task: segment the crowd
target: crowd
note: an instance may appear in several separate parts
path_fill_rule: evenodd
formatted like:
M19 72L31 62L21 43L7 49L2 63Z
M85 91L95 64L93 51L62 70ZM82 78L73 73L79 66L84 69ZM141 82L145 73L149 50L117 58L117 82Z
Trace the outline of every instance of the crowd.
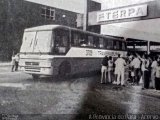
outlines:
M110 55L109 57L105 56L102 61L101 76L101 83L111 83L113 84L125 86L128 80L128 83L131 83L131 85L140 85L141 82L142 86L142 89L147 89L152 88L158 90L160 90L160 58L157 56L153 56L145 54L144 54L140 56L140 55L136 53L132 55L128 55L127 58L123 58L120 54L118 54L118 58L115 61ZM125 76L128 75L127 77ZM128 78L127 80L125 79Z

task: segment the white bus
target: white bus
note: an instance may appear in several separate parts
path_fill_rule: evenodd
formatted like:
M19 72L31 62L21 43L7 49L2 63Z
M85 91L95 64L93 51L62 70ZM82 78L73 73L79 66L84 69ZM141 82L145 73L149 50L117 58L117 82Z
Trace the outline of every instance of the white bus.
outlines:
M32 78L37 78L41 75L52 76L57 75L61 75L61 76L65 75L81 73L86 73L88 72L100 70L101 66L101 60L104 56L108 55L109 56L115 57L119 54L126 56L126 43L125 41L121 39L108 36L105 36L98 34L81 30L60 25L43 25L45 26L41 26L25 29L23 37L23 41L20 52L20 59L19 66L20 64L20 69L26 73L30 74L34 77Z

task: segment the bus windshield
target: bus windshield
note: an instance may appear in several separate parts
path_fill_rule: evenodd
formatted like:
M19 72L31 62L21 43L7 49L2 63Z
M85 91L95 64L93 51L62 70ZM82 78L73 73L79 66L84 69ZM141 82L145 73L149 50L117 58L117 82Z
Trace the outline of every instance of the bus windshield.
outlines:
M34 31L32 32L25 32L23 38L23 43L21 47L21 52L26 52L24 53L30 52L28 53L33 52L34 54L34 52L38 53L36 52L40 53L39 52L41 53L46 52L50 52L51 49L52 31L37 31L39 32Z
M50 52L51 48L51 44L52 46L51 41L52 35L52 31L38 31L36 36L34 48L34 52Z
M36 33L37 32L25 32L23 36L23 42L21 48L21 52L32 52L33 50L33 44L35 39Z

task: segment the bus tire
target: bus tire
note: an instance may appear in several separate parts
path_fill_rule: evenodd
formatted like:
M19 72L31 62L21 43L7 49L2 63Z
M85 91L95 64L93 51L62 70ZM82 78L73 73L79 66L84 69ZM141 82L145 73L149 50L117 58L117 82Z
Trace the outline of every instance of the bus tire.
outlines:
M38 75L32 74L32 78L35 79L39 79L40 75Z
M59 67L59 73L58 71L59 75L59 76L64 77L71 72L71 64L67 61L65 61L61 63Z

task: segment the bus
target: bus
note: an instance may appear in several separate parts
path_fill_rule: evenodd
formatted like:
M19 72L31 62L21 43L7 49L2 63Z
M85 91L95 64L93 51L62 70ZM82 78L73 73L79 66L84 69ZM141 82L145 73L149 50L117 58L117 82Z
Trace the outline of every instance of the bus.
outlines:
M25 29L24 32L22 43L20 51L20 59L19 63L20 69L26 73L31 74L34 78L38 78L42 75L49 76L53 76L58 75L62 76L74 74L87 73L92 71L96 71L100 70L101 66L101 61L104 56L110 56L115 57L119 54L126 56L126 41L122 39L109 36L106 36L78 29L60 25L44 25Z

